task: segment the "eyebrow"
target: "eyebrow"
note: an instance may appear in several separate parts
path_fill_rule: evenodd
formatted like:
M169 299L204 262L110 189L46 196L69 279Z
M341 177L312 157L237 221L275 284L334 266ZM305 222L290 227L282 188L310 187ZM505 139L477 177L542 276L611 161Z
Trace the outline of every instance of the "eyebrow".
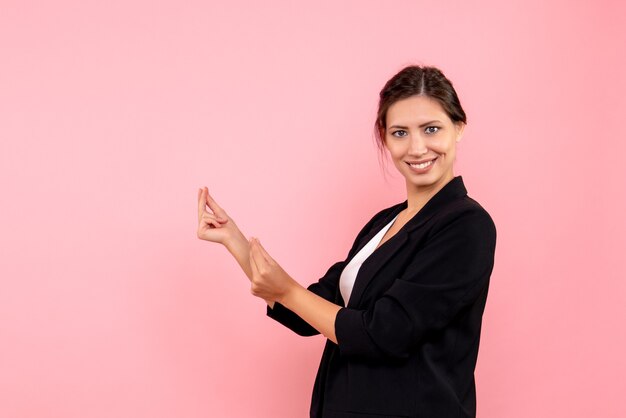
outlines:
M432 120L419 125L420 129L421 128L434 123L442 123L441 121L437 120ZM404 129L408 129L408 127L406 126L397 125L393 125L389 127L389 129L394 128Z

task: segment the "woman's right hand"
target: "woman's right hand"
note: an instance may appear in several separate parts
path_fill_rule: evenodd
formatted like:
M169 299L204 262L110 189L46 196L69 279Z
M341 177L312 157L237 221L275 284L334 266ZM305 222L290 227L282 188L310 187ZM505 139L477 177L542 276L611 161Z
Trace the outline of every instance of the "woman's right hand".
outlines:
M228 241L242 234L241 233L234 221L227 214L215 201L208 193L208 188L205 187L198 190L198 226L197 235L199 239L210 241L226 245ZM206 205L211 211L207 211Z

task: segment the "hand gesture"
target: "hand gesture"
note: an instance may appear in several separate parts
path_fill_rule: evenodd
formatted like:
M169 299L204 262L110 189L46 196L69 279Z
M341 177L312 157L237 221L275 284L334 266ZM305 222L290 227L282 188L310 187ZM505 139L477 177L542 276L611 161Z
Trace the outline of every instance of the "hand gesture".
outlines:
M250 265L252 270L251 287L251 293L255 296L265 299L267 301L276 301L280 302L283 298L293 287L299 284L285 272L282 268L267 252L256 238L250 239Z
M230 239L240 232L233 220L227 214L215 201L209 194L206 186L198 190L198 226L197 235L199 239L224 244ZM210 212L205 208L208 205Z

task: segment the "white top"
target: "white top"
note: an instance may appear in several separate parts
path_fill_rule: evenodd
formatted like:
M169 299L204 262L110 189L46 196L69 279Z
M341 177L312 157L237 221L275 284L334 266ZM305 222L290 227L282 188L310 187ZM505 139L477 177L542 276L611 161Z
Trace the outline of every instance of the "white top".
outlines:
M396 215L393 219L374 236L350 261L344 268L341 274L339 283L340 291L344 301L345 306L347 306L358 271L363 262L372 254L389 228L391 227L398 215Z

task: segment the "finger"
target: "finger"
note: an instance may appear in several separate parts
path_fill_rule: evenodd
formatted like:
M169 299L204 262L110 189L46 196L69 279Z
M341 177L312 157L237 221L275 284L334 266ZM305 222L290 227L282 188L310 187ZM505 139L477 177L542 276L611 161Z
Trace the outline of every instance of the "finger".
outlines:
M206 218L203 216L201 220L200 218L200 223L206 225L211 225L216 228L220 228L228 221L224 221L219 219L211 218Z
M204 195L204 189L199 189L198 198L198 214L199 220L200 220L206 208L206 199Z
M258 243L255 239L253 237L250 243L250 252L251 256L255 262L258 270L262 271L267 262L263 256L260 252L258 247Z
M256 239L256 241L259 253L260 253L268 264L272 263L274 261L267 251L264 248L260 242L260 240Z
M201 222L202 221L206 224L210 224L217 228L221 227L221 223L218 221L214 215L208 213L204 213L201 218Z
M214 213L219 217L224 219L226 218L226 214L224 210L222 209L208 192L208 188L205 187L206 193L206 203L213 212Z
M220 218L214 214L213 213L205 212L204 212L201 217L202 218L209 218L214 220L220 223L220 224L224 224L228 222L228 219L224 219Z
M259 269L257 264L256 261L254 253L255 252L254 247L252 240L249 240L250 246L249 259L251 268L252 268L254 276L259 274Z
M218 228L222 226L217 222L218 221L213 220L205 220L201 221L204 226L210 226L208 227Z

